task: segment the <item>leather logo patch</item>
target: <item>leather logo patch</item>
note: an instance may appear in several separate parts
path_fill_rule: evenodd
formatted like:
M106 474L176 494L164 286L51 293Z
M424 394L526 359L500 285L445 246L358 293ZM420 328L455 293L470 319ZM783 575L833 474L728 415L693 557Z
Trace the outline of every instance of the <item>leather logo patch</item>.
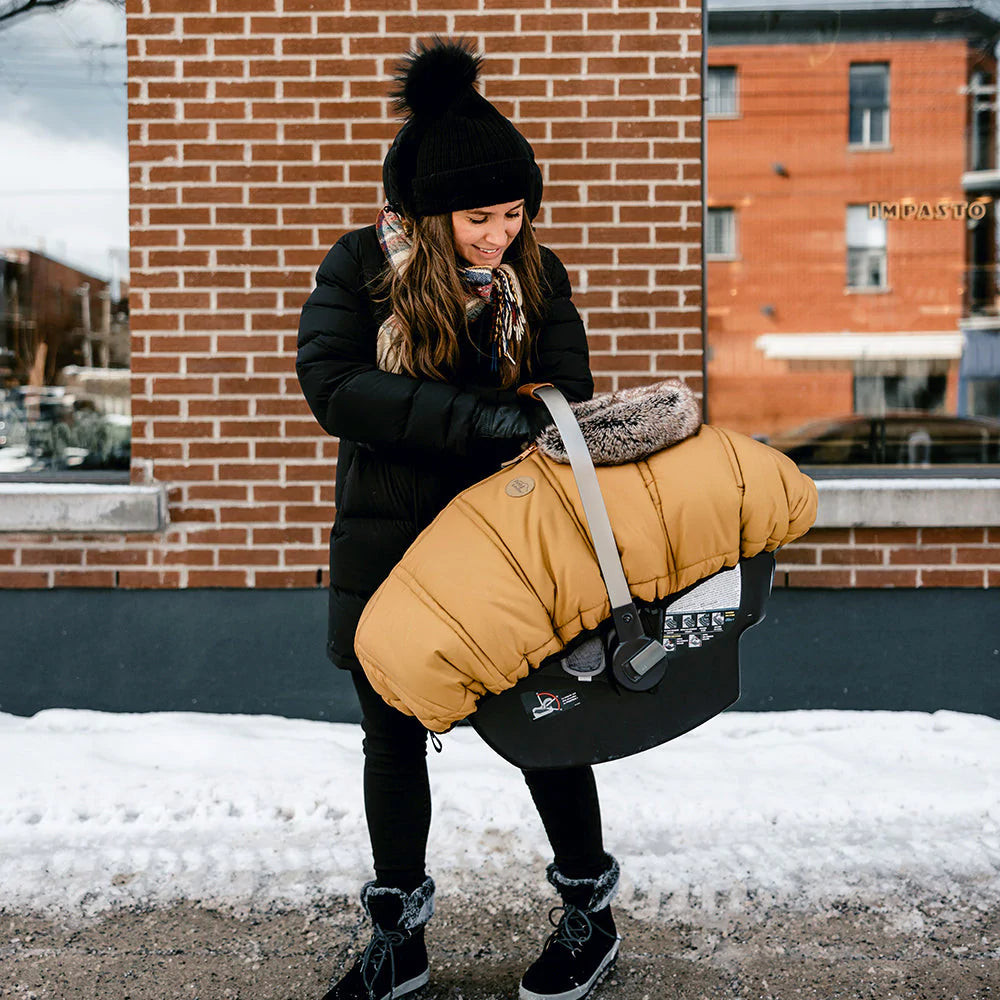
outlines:
M515 498L524 496L531 492L535 486L535 481L530 477L526 476L522 476L512 480L506 484L505 491L507 495Z

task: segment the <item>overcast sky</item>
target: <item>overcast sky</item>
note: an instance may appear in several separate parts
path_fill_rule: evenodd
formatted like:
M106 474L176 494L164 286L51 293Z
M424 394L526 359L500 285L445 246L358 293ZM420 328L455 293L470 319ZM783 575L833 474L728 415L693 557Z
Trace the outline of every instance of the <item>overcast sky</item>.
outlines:
M117 252L125 274L128 239L128 201L125 21L123 12L100 0L75 0L64 9L42 10L0 25L0 247L35 248L99 275L111 276L110 253Z

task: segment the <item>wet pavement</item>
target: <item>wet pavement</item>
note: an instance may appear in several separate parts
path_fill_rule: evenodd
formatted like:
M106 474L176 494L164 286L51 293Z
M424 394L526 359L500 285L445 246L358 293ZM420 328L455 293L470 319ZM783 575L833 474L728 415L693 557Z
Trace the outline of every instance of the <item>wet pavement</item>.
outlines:
M927 896L905 907L844 900L819 909L797 911L785 905L748 904L746 911L706 915L702 921L643 911L641 919L620 908L618 926L624 937L618 964L593 994L594 1000L703 1000L719 998L803 1000L845 998L945 1000L985 1000L1000 997L1000 911L968 904L959 898ZM332 973L349 963L367 940L355 900L339 899L307 909L246 912L202 906L195 902L149 909L135 908L75 919L0 913L0 996L36 1000L166 1000L173 997L188 1000L319 1000ZM415 1000L505 1000L516 997L519 976L537 953L547 931L546 913L553 900L521 898L507 907L482 901L498 898L484 885L479 893L438 894L437 912L427 931L432 983L414 995Z

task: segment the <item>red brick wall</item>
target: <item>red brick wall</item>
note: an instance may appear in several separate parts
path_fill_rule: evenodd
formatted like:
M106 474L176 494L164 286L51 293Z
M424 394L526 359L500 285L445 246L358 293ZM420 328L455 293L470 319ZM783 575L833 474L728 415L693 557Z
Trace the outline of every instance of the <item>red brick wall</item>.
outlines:
M677 375L702 390L700 315L700 8L696 1L656 10L643 0L556 0L550 13L531 0L417 0L418 13L400 13L390 0L184 0L131 0L128 11L132 250L133 480L169 483L171 526L163 536L0 536L0 586L309 587L325 582L326 538L332 519L336 443L322 434L300 396L293 368L297 316L324 252L345 230L371 223L380 204L381 159L396 129L385 98L390 67L418 38L438 33L471 37L487 55L483 93L517 121L533 144L547 180L539 237L563 256L587 323L600 390Z
M882 528L814 529L799 541L781 550L774 582L776 586L801 587L1000 587L1000 528L943 528Z

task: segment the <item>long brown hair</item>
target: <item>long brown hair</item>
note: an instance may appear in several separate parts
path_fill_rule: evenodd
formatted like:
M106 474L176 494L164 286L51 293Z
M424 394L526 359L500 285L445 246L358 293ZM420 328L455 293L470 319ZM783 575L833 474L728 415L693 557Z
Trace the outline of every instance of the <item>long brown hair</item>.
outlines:
M401 274L388 266L380 289L382 298L389 301L400 331L399 355L403 372L445 382L458 370L460 338L468 332L465 304L470 292L461 277L457 261L450 213L403 220L412 241L412 252ZM522 291L527 333L519 345L513 345L514 364L504 361L501 373L501 388L516 386L525 374L534 334L545 314L544 281L539 247L530 222L525 216L519 233L512 242L507 261L516 273Z

